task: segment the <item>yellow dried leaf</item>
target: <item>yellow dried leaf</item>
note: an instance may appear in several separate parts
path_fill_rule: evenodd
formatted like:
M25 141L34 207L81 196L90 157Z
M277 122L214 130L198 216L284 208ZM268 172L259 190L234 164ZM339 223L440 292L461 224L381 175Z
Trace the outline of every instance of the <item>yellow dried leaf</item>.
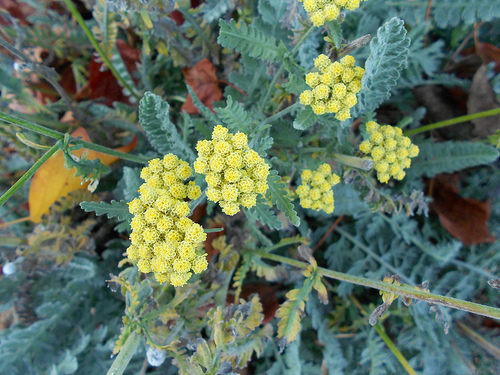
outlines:
M81 177L75 177L76 168L68 169L64 167L64 157L61 151L44 163L33 176L29 192L29 197L30 219L36 223L40 222L43 215L49 212L50 208L56 201L74 191L87 188L89 182L82 183ZM110 165L119 159L113 156L82 148L73 152L75 156L80 157L84 151L88 160L98 159L105 165ZM92 142L86 131L83 127L79 127L70 135L74 137L81 137L84 141ZM130 144L116 149L117 151L128 152L134 149L136 142L135 138Z

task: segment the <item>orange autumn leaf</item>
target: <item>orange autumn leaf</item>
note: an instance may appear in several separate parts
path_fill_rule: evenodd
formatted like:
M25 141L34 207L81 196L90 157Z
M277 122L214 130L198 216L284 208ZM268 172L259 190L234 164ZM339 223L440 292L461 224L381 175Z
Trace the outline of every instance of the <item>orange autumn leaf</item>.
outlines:
M89 183L88 181L82 184L81 177L75 177L76 168L68 169L64 167L64 157L62 152L58 152L43 164L34 175L31 182L29 193L29 199L30 219L36 223L40 222L43 215L49 212L51 206L61 198L66 196L73 191L86 189ZM119 159L119 158L91 150L81 148L72 153L79 158L84 151L88 160L98 159L105 165L110 165ZM83 127L79 127L70 135L74 137L81 137L84 141L92 142L86 131ZM114 149L123 152L129 152L135 148L137 140L134 136L134 140L130 144Z
M218 86L218 80L216 76L216 67L206 58L197 63L193 68L183 68L182 72L188 85L192 88L199 100L213 112L213 102L222 99L223 97L222 93ZM199 114L198 110L194 104L191 95L188 94L185 101L181 107L181 111L184 110L188 113L193 114Z
M433 179L433 187L432 192L433 202L431 207L437 212L441 225L454 237L458 239L466 245L486 243L495 241L495 239L490 233L487 226L487 222L490 216L490 203L468 198L464 198L460 196L456 187L442 178Z

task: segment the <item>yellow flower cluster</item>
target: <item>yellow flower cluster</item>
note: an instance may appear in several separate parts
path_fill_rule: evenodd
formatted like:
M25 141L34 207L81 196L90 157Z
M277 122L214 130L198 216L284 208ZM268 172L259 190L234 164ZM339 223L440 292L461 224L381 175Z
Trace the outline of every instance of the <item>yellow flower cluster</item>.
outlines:
M330 215L334 210L334 199L331 187L339 183L340 181L340 177L332 172L330 165L325 163L320 166L317 171L313 171L306 169L301 173L302 184L296 189L296 193L300 196L300 205L304 208L310 208L314 210L323 210Z
M218 202L225 214L233 216L240 211L239 205L249 208L256 205L257 194L264 195L268 188L267 179L269 172L269 167L256 151L252 150L248 147L248 140L246 134L239 132L233 135L226 128L218 124L214 129L212 135L212 140L203 140L198 142L196 148L198 152L198 157L194 164L194 168L197 173L205 174L205 179L208 185L206 193L208 199L214 202Z
M137 263L139 270L144 273L154 272L156 280L161 283L169 282L174 286L182 286L188 281L193 273L202 273L207 267L206 254L197 254L196 247L207 238L201 225L195 223L187 217L190 212L189 205L184 198L197 199L201 194L201 189L192 181L186 185L182 182L192 175L192 170L188 163L179 159L174 154L166 154L163 159L154 159L149 162L149 166L142 169L140 177L146 181L139 189L140 197L133 200L129 203L129 210L134 216L131 222L132 232L130 236L131 245L127 250L127 255L130 260Z
M350 118L350 108L354 106L357 102L357 94L361 88L361 82L364 72L363 68L354 66L355 62L354 56L346 55L338 62L332 62L328 56L321 54L314 61L315 67L319 69L322 73L314 72L308 73L305 78L307 84L313 90L307 90L302 93L299 98L301 104L310 105L315 113L319 115L326 113L336 113L336 118L342 122Z
M327 21L332 21L338 18L340 11L344 9L352 11L357 9L360 5L361 0L298 0L303 3L304 9L309 13L309 17L314 26L318 27L322 25Z
M360 145L360 150L366 154L370 154L374 162L374 168L377 172L378 180L383 183L387 183L390 178L393 177L398 180L402 180L405 176L405 169L410 167L411 163L411 158L416 157L419 153L419 149L417 145L412 144L410 138L403 136L400 128L387 125L381 126L373 121L371 121L366 124L367 131L370 135L370 139L363 141Z

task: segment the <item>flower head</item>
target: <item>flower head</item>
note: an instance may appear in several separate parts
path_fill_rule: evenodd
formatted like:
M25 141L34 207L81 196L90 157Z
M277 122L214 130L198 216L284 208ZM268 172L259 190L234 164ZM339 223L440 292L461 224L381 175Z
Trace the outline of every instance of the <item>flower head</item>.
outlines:
M323 210L327 213L331 214L334 210L334 201L332 187L340 182L340 177L333 173L329 164L325 163L320 166L316 171L312 171L306 168L301 174L302 184L297 187L296 192L299 196L300 200L300 205L304 208L310 208L316 210Z
M371 121L366 124L367 131L371 137L360 144L360 150L366 154L370 154L374 162L374 168L377 172L377 177L381 183L387 183L392 176L398 180L402 180L406 174L404 170L410 167L412 158L417 156L419 152L418 146L412 144L410 138L403 136L400 128L385 125L381 126L373 121Z
M154 272L156 280L161 283L168 282L175 286L184 285L192 275L191 270L196 273L204 271L207 267L205 256L197 254L196 247L207 238L202 227L187 217L190 213L189 204L184 199L197 199L201 194L201 189L192 181L185 185L183 181L191 176L192 170L188 163L171 154L166 154L163 159L153 159L141 172L141 176L145 181L139 191L141 196L129 202L129 210L134 216L131 222L132 232L130 236L131 244L127 251L128 258L137 264L140 271L144 273ZM213 145L204 143L198 148L210 154Z
M219 125L214 128L212 135L212 140L205 140L198 142L197 149L199 155L194 165L197 173L205 174L205 179L208 185L206 193L208 199L214 202L218 202L225 214L234 215L240 211L240 205L249 208L255 206L257 194L265 194L268 187L267 180L269 173L269 167L258 153L248 147L248 137L243 133L239 132L233 135L224 127Z
M314 26L321 26L327 21L332 21L338 18L338 17L343 9L353 11L359 8L361 0L298 0L303 3L304 9L309 13L309 17Z
M336 113L336 118L341 121L344 121L351 117L350 110L357 102L357 94L361 88L361 79L365 70L359 67L355 67L355 58L349 55L344 56L339 62L332 62L328 56L321 54L315 60L315 67L319 69L321 73L315 72L308 73L305 78L307 85L313 89L302 92L299 98L300 103L306 105L310 105L315 113L319 115L327 113Z

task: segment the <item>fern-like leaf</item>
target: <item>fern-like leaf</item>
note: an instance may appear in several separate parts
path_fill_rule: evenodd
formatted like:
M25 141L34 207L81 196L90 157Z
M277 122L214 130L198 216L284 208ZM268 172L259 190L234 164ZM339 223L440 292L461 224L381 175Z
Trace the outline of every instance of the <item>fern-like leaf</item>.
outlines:
M94 27L93 30L95 37L98 40L101 47L106 56L110 58L112 56L112 52L116 44L118 29L117 24L114 20L114 14L109 9L108 3L104 0L99 0L94 8L93 16L99 26Z
M365 72L362 81L362 90L359 95L359 109L362 114L378 107L382 102L390 97L390 89L396 85L399 78L401 70L406 67L409 51L410 39L406 37L407 32L403 21L394 17L388 21L378 29L376 37L370 42L371 53L366 62L365 67Z
M201 14L203 18L206 22L210 23L220 18L225 14L231 9L235 7L235 0L207 0L203 3L203 7L201 10Z
M106 215L109 219L113 218L117 218L118 220L125 221L130 220L132 216L129 211L128 206L126 202L122 200L118 202L113 199L110 203L102 202L84 202L80 203L80 207L87 212L95 212L97 216Z
M189 94L190 94L194 104L204 118L208 120L215 126L220 124L221 122L217 115L211 112L211 110L203 104L194 91L188 84L187 87Z
M442 173L451 173L466 168L490 163L498 159L499 153L494 147L485 144L468 142L457 142L449 141L440 143L425 142L419 145L420 153L418 157L412 165L410 169L411 173L419 176L423 175L429 177Z
M489 21L500 16L500 0L436 0L432 2L432 17L438 26L442 28L458 26L461 21L467 24L472 24L479 21ZM400 3L402 7L426 7L428 0L419 0L416 1Z
M281 60L287 52L285 45L280 41L278 45L276 40L273 36L268 36L253 26L248 26L242 22L239 28L233 18L228 24L223 20L219 21L220 33L217 40L220 45L224 47L234 49L239 52L258 59L276 61Z
M310 106L306 106L299 114L296 118L293 123L293 127L298 130L305 130L311 126L316 122L318 117L313 111Z
M296 227L300 225L300 218L298 217L293 204L288 196L288 193L286 189L286 185L282 182L276 170L271 170L267 180L269 187L268 192L272 203L276 205Z
M117 48L115 46L110 53L110 58L111 62L116 70L118 74L131 89L136 87L134 82ZM125 88L120 80L116 80L122 87L122 91L124 95L128 97L129 101L132 103L136 103L136 99L129 90L130 89Z
M301 320L304 313L305 303L307 300L313 286L313 280L307 278L302 287L303 288L290 290L286 295L287 300L284 302L276 312L275 316L281 320L278 323L278 333L277 338L280 339L279 344L281 352L290 343L296 340L301 330Z
M268 205L262 202L258 202L257 204L246 212L250 219L254 221L261 221L265 225L269 226L269 228L274 229L278 229L276 230L282 229L283 225L282 223Z
M252 125L252 121L249 117L242 104L238 102L233 100L229 94L226 101L226 108L215 108L215 110L218 114L220 118L224 123L230 131L235 132L240 131L248 134Z
M170 152L176 154L180 157L185 158L191 161L195 159L194 153L190 147L182 141L174 124L170 121L169 114L170 105L159 96L150 92L146 92L141 100L139 104L139 118L142 125L146 132L148 139L155 149L162 154L166 154Z

